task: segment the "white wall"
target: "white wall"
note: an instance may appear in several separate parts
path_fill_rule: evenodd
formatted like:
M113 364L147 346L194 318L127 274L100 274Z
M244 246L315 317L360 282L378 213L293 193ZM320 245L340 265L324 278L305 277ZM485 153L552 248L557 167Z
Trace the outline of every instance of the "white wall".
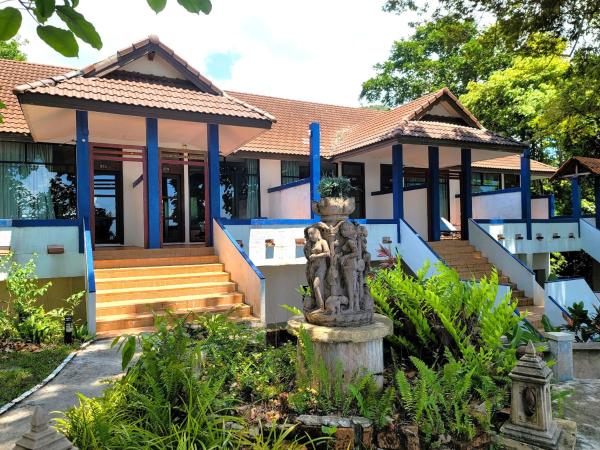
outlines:
M449 179L449 201L450 217L450 221L454 226L460 227L461 223L460 204L460 198L455 197L460 194L460 180L454 179Z
M419 235L414 232L404 221L400 221L401 231L401 242L398 247L402 259L415 274L428 262L430 264L428 276L431 276L437 272L434 266L440 261L438 257Z
M590 223L592 219L580 219L581 241L581 245L582 249L596 260L600 262L600 230L596 229L595 226Z
M139 178L143 173L143 164L139 162L123 161L123 209L124 215L123 219L124 227L124 245L131 246L144 247L144 197L145 181L140 182L134 189L132 186L133 182ZM187 202L185 207L188 208Z
M546 298L545 312L553 325L560 325L565 323L560 309L553 305L549 298L552 297L556 303L565 310L576 302L583 302L586 309L592 313L594 310L594 306L600 306L600 302L595 294L583 278L576 278L572 279L558 280L551 282L547 282L544 289Z
M478 195L472 197L472 210L474 219L521 219L521 192L510 192L505 193Z
M219 224L215 221L213 224L213 237L215 252L219 257L220 262L224 264L225 271L229 272L233 280L237 283L239 291L243 292L245 303L251 306L253 315L260 318L263 323L265 323L265 280L256 272Z
M261 217L275 218L279 216L274 215L273 206L277 206L275 199L268 193L268 189L274 187L281 185L281 161L274 159L259 159L259 166L260 190L261 201L260 205L261 209L260 213Z
M288 188L267 193L267 198L269 206L269 218L301 219L310 219L311 215L310 185L309 183L304 183L299 185Z
M85 262L83 253L79 253L79 232L77 226L57 227L0 227L0 246L9 247L14 254L14 261L24 264L36 254L37 275L41 278L70 277L84 276ZM47 250L47 245L64 245L64 254L48 255ZM4 280L7 273L0 273L0 280Z
M409 225L420 235L427 241L428 235L427 199L427 198L427 189L423 189L404 191L404 218Z
M260 268L266 278L265 299L265 320L267 324L282 323L286 322L292 314L280 306L284 304L297 307L302 309L302 302L300 294L296 291L300 285L307 285L304 265L287 265L285 266L264 266Z
M536 198L531 200L531 213L532 219L549 219L550 217L549 202L548 198Z

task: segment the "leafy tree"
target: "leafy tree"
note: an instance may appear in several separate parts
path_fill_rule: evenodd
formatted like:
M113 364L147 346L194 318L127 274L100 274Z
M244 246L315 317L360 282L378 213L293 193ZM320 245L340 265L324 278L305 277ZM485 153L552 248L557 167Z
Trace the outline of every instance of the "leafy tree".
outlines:
M549 1L531 0L440 0L435 3L437 7L435 14L446 13L450 12L465 17L472 17L479 16L483 13L491 14L496 18L498 26L506 38L510 39L516 46L525 44L531 35L540 32L548 33L556 37L562 37L569 41L573 50L593 44L596 48L600 48L600 5L599 1L579 0L553 0ZM420 5L414 0L387 0L384 10L400 14L408 10L425 12L430 9L432 4L428 2Z
M64 0L60 3L55 0L6 0L1 3L6 6L0 9L0 41L6 41L13 38L18 32L22 24L23 16L22 11L26 12L37 25L37 31L38 37L55 50L65 56L70 57L78 57L79 49L78 39L90 45L97 50L103 47L101 37L92 23L87 20L77 9L80 0ZM212 7L211 0L177 0L178 3L191 13L200 13L209 14ZM167 4L167 0L147 0L148 6L157 13L161 12ZM48 21L53 18L57 18L65 25L67 29L49 25Z
M26 54L21 50L21 46L28 41L21 41L18 39L12 39L8 41L0 41L0 58L5 59L20 61L26 61Z
M476 23L472 18L464 20L456 15L448 15L417 26L411 38L394 42L389 59L376 65L377 75L363 83L361 96L372 102L379 101L389 106L394 106L446 86L457 95L464 93L469 82L485 79L491 72L505 67L510 63L511 59L502 40L498 38L496 27L491 27L482 32L478 30Z

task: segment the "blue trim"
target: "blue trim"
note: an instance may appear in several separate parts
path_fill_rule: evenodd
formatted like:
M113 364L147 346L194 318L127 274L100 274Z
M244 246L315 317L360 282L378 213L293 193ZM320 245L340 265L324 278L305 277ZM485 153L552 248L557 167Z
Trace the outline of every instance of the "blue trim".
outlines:
M552 283L567 281L576 280L585 280L585 278L583 277L559 277L558 279L550 281L546 281L545 284Z
M158 122L156 118L146 118L146 135L147 157L147 181L146 186L147 190L148 212L148 248L160 248L161 244L160 227L161 229L161 216L160 207L161 203L160 194L160 168L159 155L158 132Z
M572 318L568 311L555 300L552 296L548 295L548 297L561 311L564 314L570 319Z
M371 196L377 196L384 195L393 194L393 191L375 191L370 193Z
M221 215L220 171L219 166L220 165L219 156L220 147L219 140L219 128L217 124L207 124L208 157L209 189L209 232L208 245L212 245L212 234L213 220L219 219Z
M86 269L88 284L88 292L92 293L96 292L95 278L94 267L93 254L92 241L90 229L89 220L84 218L82 221L82 225L84 236L85 247L86 265Z
M393 204L393 218L397 225L397 242L401 242L401 232L399 219L400 220L404 218L404 206L403 155L403 148L402 144L394 144L392 147L392 182Z
M238 243L229 232L224 225L222 219L216 217L215 221L224 233L240 254L245 260L255 273L261 280L265 280L265 278L261 271L256 266L249 257L247 253L242 249Z
M472 197L478 196L482 196L499 194L514 193L521 192L521 187L516 187L518 188L514 188L500 189L492 191L480 192L472 193Z
M258 225L256 226L265 225L309 225L315 222L311 219L262 219L258 218L252 219L237 219L219 218L220 222L224 225ZM397 222L393 219L349 219L353 222L361 224L394 224Z
M596 176L594 180L595 203L595 224L597 229L600 229L600 176Z
M270 193L279 191L291 188L305 184L310 183L310 178L305 178L299 180L281 185L267 189L267 192Z
M398 222L394 219L352 219L351 217L350 221L361 224L394 224Z
M506 253L509 255L529 272L530 274L535 276L535 274L531 268L530 268L510 252L501 244L473 219L469 219L470 223L471 222L484 233Z
M79 220L89 220L91 207L90 188L90 173L89 140L88 117L87 111L76 111L76 180L77 216ZM83 230L80 228L79 239L79 253L83 253L84 249L84 243Z
M579 181L578 177L572 177L571 180L571 187L572 215L575 219L581 217L581 193L580 188Z
M80 225L80 221L76 219L0 219L0 227L28 228L29 227L65 227L78 226Z
M430 232L429 241L439 241L441 237L440 222L441 213L440 206L439 182L440 178L439 165L439 147L429 146L428 151L429 183L429 188L428 192L430 213L429 216L429 234Z
M317 122L312 122L309 127L310 131L310 197L311 203L310 207L311 213L311 217L314 221L319 219L318 215L312 210L312 203L320 201L320 195L318 191L318 187L320 182L320 124Z
M532 219L531 222L534 223L577 223L577 219L569 216L558 216L548 219ZM495 218L493 219L476 219L476 222L484 224L524 223L527 221L520 219L501 219Z
M526 149L521 157L521 207L522 219L526 221L526 228L527 240L532 240L531 213L531 169L530 171L531 160L530 149Z
M469 240L468 227L468 221L472 216L472 198L473 194L472 189L472 160L471 149L467 148L461 148L461 187L460 185L461 192L460 196L461 214L461 240Z
M435 257L445 265L448 266L448 265L444 259L430 246L428 242L424 240L422 236L414 230L414 229L406 220L402 219L401 218L400 222L405 224L414 235L428 248Z

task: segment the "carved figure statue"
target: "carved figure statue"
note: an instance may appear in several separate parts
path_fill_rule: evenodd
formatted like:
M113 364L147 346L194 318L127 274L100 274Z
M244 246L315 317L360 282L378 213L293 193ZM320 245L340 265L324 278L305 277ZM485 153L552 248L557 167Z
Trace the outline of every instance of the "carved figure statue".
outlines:
M373 301L366 283L366 275L370 269L371 257L367 249L367 231L365 227L347 220L342 220L335 223L324 217L322 221L305 228L306 245L304 250L307 261L306 271L307 281L312 290L311 297L305 306L305 315L308 322L321 325L340 326L358 326L371 323L373 316Z
M325 307L323 285L326 276L328 260L330 256L330 250L329 245L326 240L322 238L321 234L318 228L313 226L305 229L306 241L304 249L305 256L308 261L306 269L307 280L311 289L313 298L320 309L324 311Z

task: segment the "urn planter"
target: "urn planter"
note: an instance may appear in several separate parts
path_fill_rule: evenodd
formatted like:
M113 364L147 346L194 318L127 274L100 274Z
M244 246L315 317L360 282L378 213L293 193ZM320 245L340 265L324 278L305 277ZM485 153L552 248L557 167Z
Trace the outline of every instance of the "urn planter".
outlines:
M352 197L347 198L339 197L324 197L317 202L313 202L312 207L313 211L320 216L323 222L328 223L336 223L340 221L345 220L355 211L355 199Z

